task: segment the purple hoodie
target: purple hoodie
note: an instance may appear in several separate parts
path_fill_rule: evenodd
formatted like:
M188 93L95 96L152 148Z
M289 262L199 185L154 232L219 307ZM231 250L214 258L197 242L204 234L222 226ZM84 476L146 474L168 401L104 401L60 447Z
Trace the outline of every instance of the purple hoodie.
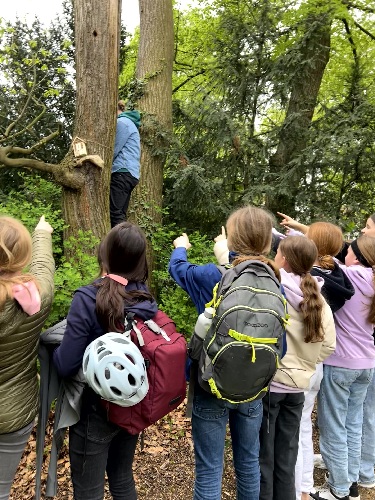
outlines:
M336 351L324 361L324 364L345 368L354 369L370 369L375 367L375 351L374 340L372 335L374 327L367 319L369 305L374 294L373 279L373 273L371 268L367 268L360 265L347 266L340 264L340 266L352 283L355 290L354 296L345 302L343 306L339 310L334 313L334 317L336 329Z

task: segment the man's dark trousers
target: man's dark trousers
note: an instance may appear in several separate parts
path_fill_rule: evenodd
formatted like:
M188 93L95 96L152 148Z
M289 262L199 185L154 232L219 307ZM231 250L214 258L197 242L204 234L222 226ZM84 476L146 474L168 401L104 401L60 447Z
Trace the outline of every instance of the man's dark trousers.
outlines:
M139 181L128 172L115 172L111 174L110 193L110 213L111 225L112 229L116 225L127 220L127 216L126 215L129 204L131 193L132 191Z

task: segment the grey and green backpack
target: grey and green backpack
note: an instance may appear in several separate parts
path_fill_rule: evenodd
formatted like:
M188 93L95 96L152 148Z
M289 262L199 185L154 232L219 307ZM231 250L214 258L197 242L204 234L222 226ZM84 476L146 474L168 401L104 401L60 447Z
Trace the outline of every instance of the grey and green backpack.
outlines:
M224 270L221 280L214 289L213 298L209 305L214 307L215 311L212 323L205 338L199 363L198 378L200 385L220 399L235 403L248 402L264 396L277 369L282 352L286 324L288 319L286 300L282 293L281 286L272 269L261 261L249 260Z

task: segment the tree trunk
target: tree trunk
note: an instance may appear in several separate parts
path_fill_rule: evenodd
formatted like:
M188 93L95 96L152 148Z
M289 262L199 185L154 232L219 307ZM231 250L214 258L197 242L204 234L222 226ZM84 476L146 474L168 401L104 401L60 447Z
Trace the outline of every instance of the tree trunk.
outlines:
M293 173L288 177L289 181L287 186L284 186L287 193L277 193L267 199L267 207L274 213L279 211L292 216L295 214L295 203L300 181L304 174L304 169L287 166L290 162L301 154L307 145L309 128L312 120L325 68L329 60L330 50L330 42L331 20L328 14L323 13L319 17L312 15L308 17L306 25L309 32L305 38L301 56L301 64L294 77L291 92L285 119L280 131L277 152L269 159L270 177L277 180L270 181L276 186L278 182L278 178L289 169L293 168Z
M103 169L88 161L80 167L75 166L73 153L71 149L64 161L69 169L80 169L84 179L83 187L79 189L63 188L63 217L69 226L64 237L77 234L79 229L92 231L95 236L102 238L109 228L109 188L116 124L116 116L118 89L118 77L120 26L121 0L92 0L88 2L84 0L74 0L76 63L76 113L73 138L78 137L85 141L88 155L99 155L105 163Z
M141 156L141 170L140 181L132 196L131 209L134 218L143 228L147 236L151 235L155 226L161 223L162 219L161 209L162 205L163 171L167 149L169 145L169 135L172 130L172 75L174 51L173 11L171 0L139 0L140 14L140 41L137 65L137 78L145 82L144 94L139 101L139 107L142 113L141 142L142 149ZM154 270L154 254L149 246L148 253L148 258L150 270Z

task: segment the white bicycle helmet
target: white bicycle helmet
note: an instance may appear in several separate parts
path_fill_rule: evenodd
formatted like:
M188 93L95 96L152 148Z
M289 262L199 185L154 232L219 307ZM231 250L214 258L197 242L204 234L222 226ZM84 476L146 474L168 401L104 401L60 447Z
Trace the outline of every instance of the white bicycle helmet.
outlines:
M118 333L111 332L104 335L91 342L85 351L83 358L83 373L86 380L90 387L104 399L120 406L127 407L132 406L140 402L147 394L149 387L146 369L144 359L138 347L126 336Z

